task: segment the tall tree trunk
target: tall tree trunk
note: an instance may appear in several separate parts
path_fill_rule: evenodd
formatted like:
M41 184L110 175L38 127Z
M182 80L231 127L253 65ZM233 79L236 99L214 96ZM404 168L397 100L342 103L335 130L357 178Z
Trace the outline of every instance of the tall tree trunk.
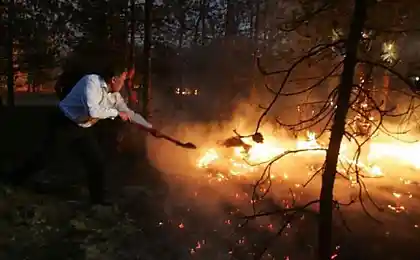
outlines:
M136 9L135 0L130 0L130 15L131 13L130 20L130 44L129 61L131 66L134 67L135 65L135 43L136 25L137 27L136 18Z
M153 0L145 0L145 7L144 12L145 16L144 25L144 43L143 49L144 67L143 84L142 93L143 108L142 110L143 114L146 119L150 117L150 110L151 90L152 86L151 85L151 30L152 24L151 15L153 4Z
M186 29L186 23L185 25L186 15L186 10L183 8L181 8L181 12L179 15L178 21L180 24L180 26L178 30L178 51L180 51L182 49L184 41L184 37ZM179 4L181 5L182 3L180 0Z
M253 63L252 81L251 98L252 98L257 95L256 85L257 87L256 81L258 70L257 62L258 58L259 48L259 36L260 16L260 8L261 0L256 0L255 7L255 12L253 16L254 16L255 21L254 22L251 18L251 22L253 22L253 26L251 26L255 29L252 31L252 36L254 44Z
M361 39L361 33L366 19L367 5L367 0L355 0L355 5L348 38L346 44L346 56L344 60L344 66L338 93L337 106L335 113L329 145L326 157L326 163L325 170L322 176L322 185L320 195L320 213L318 225L318 260L330 260L332 252L332 223L333 201L333 193L338 157L342 139L345 131L346 117L349 109L349 105L357 61L357 56L358 46Z
M131 66L129 62L130 58L130 47L128 43L129 41L128 36L129 38L129 29L130 9L130 0L126 0L122 12L124 15L123 28L124 26L123 32L123 36L122 36L125 59L125 62L127 62L127 67ZM127 96L128 100L128 107L133 108L132 104L130 88L130 83L126 80L124 87L124 94Z
M8 50L7 48L8 54L8 85L7 83L8 89L7 102L9 107L14 107L15 103L14 86L14 75L15 77L14 61L15 57L14 56L14 31L15 9L15 2L14 0L10 0L8 8Z
M185 22L186 18L186 8L184 8L184 2L183 0L179 0L178 3L181 8L179 9L181 10L179 16L178 20L180 24L180 26L178 30L178 42L177 51L180 63L180 66L178 72L176 75L177 78L175 79L179 87L183 86L184 76L184 68L185 66L184 55L182 51L183 47L185 31L186 31L186 26Z
M129 67L131 68L135 68L135 50L136 46L135 41L136 27L135 4L135 0L128 0L130 1L129 6L130 4L130 12L127 11L127 14L130 13L130 42L128 56ZM133 82L133 77L131 80L127 81L126 88L128 99L129 106L132 108L136 105L133 99L132 100ZM128 8L128 3L127 6Z
M124 14L123 27L124 27L123 32L122 38L124 51L125 59L127 62L129 59L129 47L128 43L129 27L129 21L130 5L130 0L126 0L125 3L125 4L122 9L122 13Z
M201 22L201 45L204 45L206 40L207 33L206 32L206 19L207 4L207 0L201 0L200 16Z
M195 23L194 28L194 43L197 44L199 39L199 27L201 19L201 15L200 15Z
M236 11L235 4L236 0L228 0L227 3L227 9L225 25L225 36L231 36L236 34L237 30L236 17L235 13Z

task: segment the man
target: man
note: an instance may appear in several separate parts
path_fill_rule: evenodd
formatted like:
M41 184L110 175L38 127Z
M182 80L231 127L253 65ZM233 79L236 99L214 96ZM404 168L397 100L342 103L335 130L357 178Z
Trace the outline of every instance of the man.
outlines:
M103 181L104 177L104 156L97 139L95 128L98 120L119 118L124 121L133 121L141 128L156 136L157 136L157 131L153 129L151 124L144 119L141 115L137 114L128 108L119 92L123 86L127 73L119 69L115 66L111 66L100 73L96 74L90 74L83 76L60 102L57 110L51 118L49 132L45 144L45 149L21 168L9 175L8 181L12 184L17 185L21 184L25 181L27 177L33 173L43 170L54 147L60 145L70 146L75 149L87 171L88 177L88 186L90 193L91 202L94 204L108 204L104 199Z

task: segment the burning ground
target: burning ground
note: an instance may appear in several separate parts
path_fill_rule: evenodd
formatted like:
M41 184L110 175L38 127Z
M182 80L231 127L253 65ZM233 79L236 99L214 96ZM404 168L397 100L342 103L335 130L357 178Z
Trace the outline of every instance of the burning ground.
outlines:
M295 213L290 208L305 205L318 197L320 184L317 177L303 187L322 164L327 136L315 141L313 132L304 132L296 138L274 124L266 123L261 130L266 142L258 145L245 137L244 141L252 146L247 154L242 148L227 149L220 146L220 141L234 135L233 129L245 135L255 131L255 119L249 110L240 107L233 120L228 122L167 124L165 131L181 139L194 142L199 146L199 150L184 150L160 140L148 139L148 156L152 165L142 159L141 154L121 154L110 173L111 186L121 186L121 179L132 187L114 187L114 194L119 194L117 207L113 209L99 208L91 209L82 203L86 198L83 173L73 167L59 167L54 186L60 192L42 195L24 189L12 190L3 186L0 206L2 231L1 240L1 259L241 259L253 259L268 248L262 259L311 259L316 245L316 203ZM365 160L357 163L365 176L364 182L376 207L363 192L363 198L368 216L359 201L349 206L343 205L336 211L334 233L336 249L333 259L415 259L419 250L415 246L418 241L418 161L415 157L419 149L418 143L409 143L418 136L400 135L401 141L384 134L372 138ZM351 178L346 179L345 169L353 164L354 144L344 141L340 159L343 176L339 176L335 189L337 200L344 204L359 196L359 188ZM14 130L16 151L22 152L37 130L29 135ZM255 191L253 186L261 177L268 162L277 156L287 154L276 162L266 176L272 183L262 182ZM260 214L273 213L268 216L249 218L256 212ZM12 129L28 129L22 126L12 125ZM294 150L303 150L297 153L286 153ZM73 188L68 189L69 182L73 183ZM139 139L135 132L133 140Z
M225 138L234 135L233 129L244 135L253 133L257 119L252 116L253 112L241 107L237 117L230 122L210 124L183 124L166 130L172 132L177 132L177 136L199 144L199 151L182 151L167 144L152 139L149 145L149 156L156 167L165 174L171 187L175 187L167 201L165 209L169 216L174 215L173 208L194 204L195 211L207 216L203 222L207 224L214 224L219 233L223 233L215 222L224 223L225 239L226 254L233 254L238 259L250 259L263 252L269 244L273 247L262 257L268 259L310 259L315 247L315 222L320 185L319 170L323 165L328 136L316 140L316 132L307 131L297 137L293 137L274 123L267 123L260 130L266 140L261 144L253 142L251 138L241 139L251 147L248 152L243 147L225 148L220 145ZM409 241L418 238L418 201L419 161L417 157L420 147L416 141L418 136L412 132L402 134L401 125L387 121L386 126L389 131L398 130L401 134L393 135L381 132L372 137L362 150L357 160L357 144L347 139L343 141L340 153L339 173L335 187L335 196L337 208L335 215L335 235L337 251L333 259L410 259L417 250ZM191 228L198 233L196 227L184 223L178 215L183 229ZM199 256L203 244L198 241L199 249L192 251ZM205 239L207 248L214 248L214 244ZM189 214L194 214L191 206L187 206ZM226 244L235 245L227 248Z

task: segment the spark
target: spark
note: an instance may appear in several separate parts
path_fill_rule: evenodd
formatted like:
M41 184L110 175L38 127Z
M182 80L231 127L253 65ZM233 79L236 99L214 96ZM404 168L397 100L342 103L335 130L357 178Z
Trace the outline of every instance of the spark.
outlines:
M388 63L393 63L398 58L398 54L396 49L395 42L384 42L382 46L382 54L381 56L382 60Z

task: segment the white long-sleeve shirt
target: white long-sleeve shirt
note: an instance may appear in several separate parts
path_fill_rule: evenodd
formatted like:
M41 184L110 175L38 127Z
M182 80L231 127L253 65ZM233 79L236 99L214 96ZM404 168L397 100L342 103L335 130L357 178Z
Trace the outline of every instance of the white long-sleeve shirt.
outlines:
M118 116L119 112L124 112L128 113L134 122L148 128L152 128L152 125L148 122L140 115L129 109L124 100L119 92L110 93L108 86L104 80L99 75L89 74L81 78L72 89L68 95L59 103L59 107L67 117L82 127L91 127L97 120L109 118L113 119Z

